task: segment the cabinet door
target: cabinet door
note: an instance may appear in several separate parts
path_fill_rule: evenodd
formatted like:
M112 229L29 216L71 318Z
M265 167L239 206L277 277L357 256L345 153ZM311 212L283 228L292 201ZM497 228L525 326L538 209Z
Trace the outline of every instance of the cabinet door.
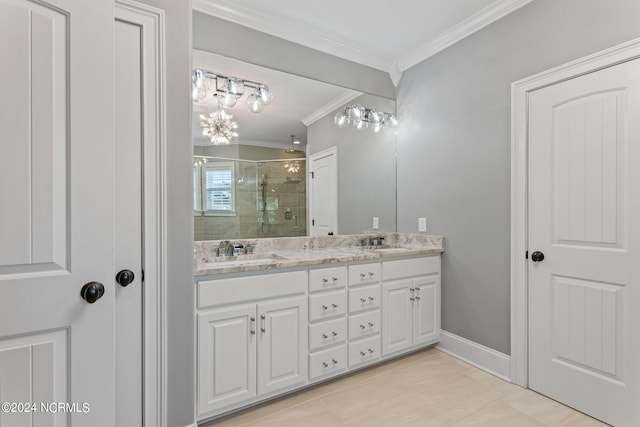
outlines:
M301 297L280 299L258 304L258 326L258 391L260 395L287 388L306 381L308 364L307 355L307 297Z
M256 313L255 304L246 305L214 310L198 314L198 414L203 415L213 412L225 407L249 400L256 396Z
M415 299L413 315L413 346L431 344L439 340L440 320L439 294L440 282L440 274L418 278L413 280L413 284L415 289Z
M412 285L412 280L401 280L383 284L382 287L382 354L386 355L400 351L412 346L412 303L411 298L413 297L410 289Z

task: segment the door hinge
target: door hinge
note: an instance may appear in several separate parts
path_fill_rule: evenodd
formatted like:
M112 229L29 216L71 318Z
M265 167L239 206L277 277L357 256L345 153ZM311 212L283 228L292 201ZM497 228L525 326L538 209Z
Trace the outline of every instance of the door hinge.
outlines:
M144 283L145 277L145 273L144 269L142 269L141 274L141 283Z
M315 220L313 218L312 220L312 226L316 225L315 224Z
M312 180L313 178L314 180L314 172L310 172Z
M528 259L528 249L525 254L525 259Z

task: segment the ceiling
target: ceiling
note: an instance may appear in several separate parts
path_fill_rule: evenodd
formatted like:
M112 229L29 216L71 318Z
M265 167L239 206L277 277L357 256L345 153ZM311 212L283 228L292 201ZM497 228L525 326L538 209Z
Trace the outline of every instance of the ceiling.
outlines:
M245 94L235 106L226 110L238 125L236 142L245 144L291 148L291 134L302 142L303 149L307 136L307 125L317 117L322 116L348 101L358 96L360 92L258 66L230 58L201 51L193 51L193 67L225 75L267 84L274 95L272 103L264 107L261 113L251 113L246 106L246 99L252 89L245 88ZM195 145L211 146L208 137L202 135L200 124L200 116L217 110L217 102L209 93L202 101L193 103L194 112L192 126Z
M532 1L528 0L336 0L311 1L289 0L193 0L193 9L260 31L365 65L388 72L396 85L400 79L403 71Z

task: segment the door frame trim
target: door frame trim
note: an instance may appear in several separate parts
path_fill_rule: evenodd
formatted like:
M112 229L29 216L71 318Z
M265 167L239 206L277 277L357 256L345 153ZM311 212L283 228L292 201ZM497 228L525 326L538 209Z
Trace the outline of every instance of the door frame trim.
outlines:
M528 227L527 210L528 188L528 114L529 94L533 91L574 78L635 59L640 57L640 38L629 41L520 80L512 83L511 88L511 250L510 270L511 282L511 382L528 388L528 264L524 254L528 249L527 235Z
M165 14L163 10L131 0L115 0L114 18L141 27L142 75L142 152L143 174L142 178L143 240L144 256L143 261L144 281L142 309L143 321L143 425L148 426L167 426L167 394L166 389L167 367L166 329L167 251L167 210L166 157L166 93Z

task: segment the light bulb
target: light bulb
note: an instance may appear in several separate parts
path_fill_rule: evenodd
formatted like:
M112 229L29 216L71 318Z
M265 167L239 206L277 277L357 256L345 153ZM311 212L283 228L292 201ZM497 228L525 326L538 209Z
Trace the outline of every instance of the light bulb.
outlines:
M261 100L263 104L263 105L267 105L271 103L273 99L273 95L268 86L264 84L259 84L256 88L255 92L255 96Z
M334 122L339 128L343 128L347 126L350 122L350 120L348 116L345 112L339 112L335 115L334 120Z
M237 98L233 96L228 93L224 93L222 94L218 94L214 95L217 99L220 105L221 105L226 108L231 108L236 105L237 101L238 98Z
M372 126L373 131L376 133L378 133L382 128L382 124L380 123L374 123Z
M253 94L247 97L247 105L250 111L254 113L258 113L262 111L265 105L262 99L261 98L256 96L256 94Z
M349 118L353 120L357 120L363 118L364 114L364 108L358 104L354 104L348 107L347 106Z
M353 123L354 127L359 130L364 129L368 127L368 123L362 120L358 119L359 120L354 120Z
M202 70L195 69L192 74L192 97L193 101L197 102L202 100L206 95L206 85L205 87L206 78Z
M241 96L244 92L244 81L235 77L228 77L224 87L224 91L233 96L237 98Z
M382 113L376 110L369 110L367 113L367 118L369 122L373 123L377 123L381 121L382 117Z

